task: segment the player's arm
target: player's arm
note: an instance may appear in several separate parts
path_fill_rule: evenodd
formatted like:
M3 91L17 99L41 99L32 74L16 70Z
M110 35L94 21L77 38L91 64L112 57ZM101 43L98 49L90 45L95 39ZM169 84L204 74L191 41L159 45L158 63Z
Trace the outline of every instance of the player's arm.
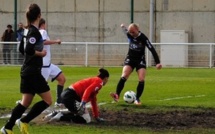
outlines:
M92 110L93 116L95 119L99 117L98 107L97 104L97 100L96 95L91 101Z
M148 39L147 37L145 40L145 43L147 47L151 52L154 58L156 64L156 68L159 69L163 68L162 67L162 66L159 59L158 55L155 49L151 43Z
M41 52L36 50L35 51L35 56L43 57L46 56L47 52L46 50L42 50Z
M91 101L92 110L93 116L97 122L103 122L106 120L102 118L99 116L99 107L98 109L96 94L93 99Z
M26 48L25 49L26 54L33 56L35 56L44 57L46 54L46 50L42 50L41 52L40 48L38 48L37 49L36 44L40 42L41 35L39 35L36 33L32 33L31 37L27 40L26 44Z
M50 45L57 44L61 44L61 40L59 39L55 40L44 40L44 45Z
M126 26L123 24L121 24L121 27L124 34L127 34L128 31Z
M89 100L90 95L95 93L96 92L100 89L100 85L96 82L95 82L91 84L85 91L82 97L82 101L87 102L87 100Z
M54 40L46 40L49 38L48 34L46 30L41 30L40 32L42 36L44 43L43 41L44 45L50 45L57 44L61 44L61 40L60 39Z

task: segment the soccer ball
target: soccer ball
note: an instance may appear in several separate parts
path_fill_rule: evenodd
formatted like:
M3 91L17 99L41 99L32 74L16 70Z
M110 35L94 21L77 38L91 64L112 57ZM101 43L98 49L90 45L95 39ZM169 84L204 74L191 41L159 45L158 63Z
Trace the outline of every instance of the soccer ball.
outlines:
M126 91L123 97L123 98L125 102L131 104L129 103L134 103L135 99L136 101L136 96L135 92L131 91L127 91L127 93Z

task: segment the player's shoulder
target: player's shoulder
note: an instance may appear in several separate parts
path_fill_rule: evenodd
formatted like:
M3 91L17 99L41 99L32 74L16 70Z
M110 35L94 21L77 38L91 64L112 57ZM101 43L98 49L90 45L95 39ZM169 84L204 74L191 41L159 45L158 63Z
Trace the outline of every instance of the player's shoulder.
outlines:
M94 81L98 83L101 83L102 81L102 79L96 76L97 77L93 77Z
M148 40L148 37L142 32L140 32L140 36L139 36L141 39Z
M39 30L41 34L47 34L47 31L45 29L41 29Z
M31 25L28 29L27 33L28 31L27 37L32 37L41 38L41 35L39 31L36 27Z
M144 33L140 31L139 34L140 32L140 36L147 37Z

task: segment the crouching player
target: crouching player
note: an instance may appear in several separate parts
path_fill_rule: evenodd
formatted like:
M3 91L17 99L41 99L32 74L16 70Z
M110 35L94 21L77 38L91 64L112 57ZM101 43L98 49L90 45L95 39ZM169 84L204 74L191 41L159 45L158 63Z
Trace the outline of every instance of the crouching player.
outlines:
M64 114L66 113L58 112L50 121L56 120L60 120L64 121L68 120L68 121L72 120L74 122L78 123L82 123L81 120L85 123L89 123L91 119L89 119L90 117L88 112L86 108L86 103L90 101L92 109L93 116L97 122L101 122L105 120L99 116L99 112L97 104L97 99L96 97L101 88L107 83L109 76L109 72L105 69L101 68L100 70L99 68L99 73L96 77L92 77L84 79L83 79L72 84L62 92L61 96L62 100L62 102L68 110L71 113ZM78 106L77 102L79 102Z

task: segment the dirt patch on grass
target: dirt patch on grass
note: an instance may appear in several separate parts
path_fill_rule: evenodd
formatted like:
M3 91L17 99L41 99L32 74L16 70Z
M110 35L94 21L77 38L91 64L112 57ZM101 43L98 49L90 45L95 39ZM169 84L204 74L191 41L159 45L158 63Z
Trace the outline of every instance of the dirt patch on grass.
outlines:
M133 113L129 112L126 108L122 110L117 112L107 111L102 111L102 116L107 117L109 126L110 125L129 126L144 127L154 129L179 129L198 128L215 128L215 109L197 111L183 110L177 110L165 112L148 113L138 112Z
M105 125L108 126L127 126L131 127L131 126L143 128L149 128L155 130L175 129L179 129L200 128L215 128L215 109L211 109L189 110L173 110L165 112L163 111L153 113L145 112L132 112L131 109L125 108L119 111L114 111L101 109L100 112L102 118L103 116L106 120L106 122L102 123L99 124L103 126ZM40 117L35 120L34 121L34 122L39 124L44 123L41 119L45 115L41 115ZM54 124L69 124L64 122L59 122L55 123L51 122ZM95 123L94 120L91 124L93 125Z

